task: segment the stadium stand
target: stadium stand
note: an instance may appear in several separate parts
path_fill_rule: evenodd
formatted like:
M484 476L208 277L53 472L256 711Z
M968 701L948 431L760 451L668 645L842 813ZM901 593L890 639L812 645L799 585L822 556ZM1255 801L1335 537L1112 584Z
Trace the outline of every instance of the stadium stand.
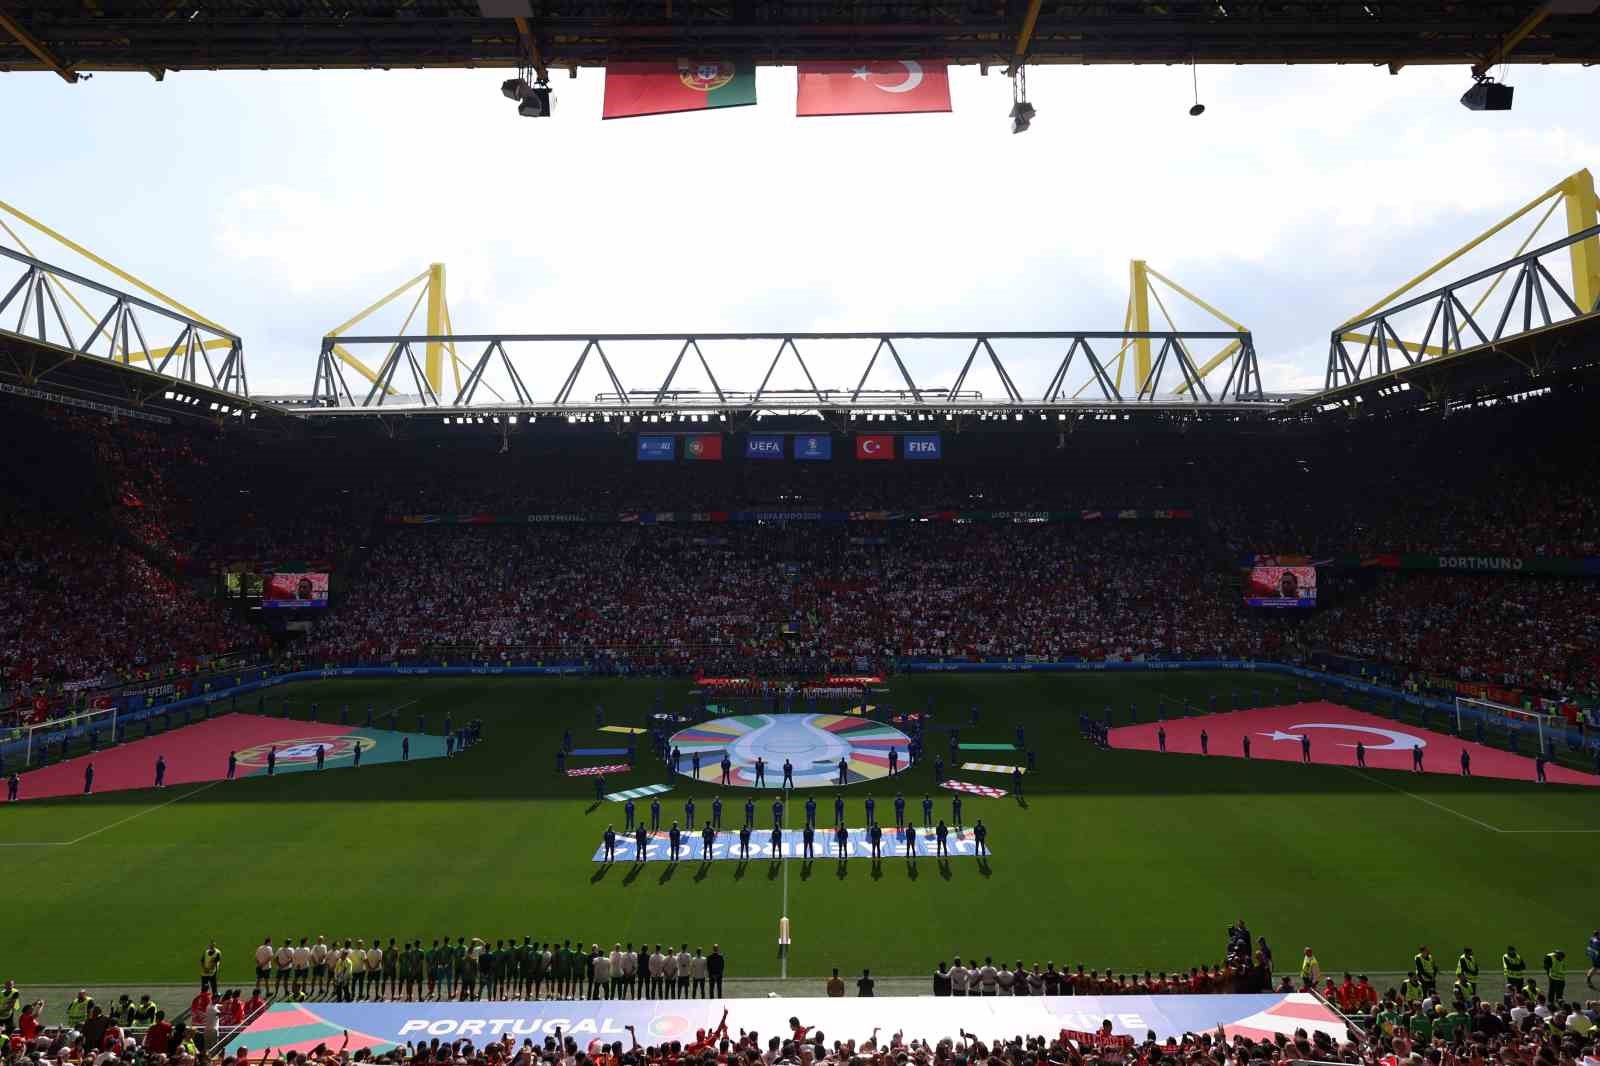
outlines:
M903 657L1248 658L1352 663L1417 690L1481 681L1560 701L1600 696L1600 622L1578 606L1595 596L1595 578L1325 571L1321 611L1295 617L1246 611L1238 594L1238 561L1252 551L1332 556L1408 552L1542 558L1594 556L1600 543L1597 473L1584 458L1581 390L1419 421L1407 418L1272 437L1202 425L1171 435L1060 434L976 432L949 446L947 462L914 464L638 463L616 439L519 440L505 451L490 437L294 439L180 426L159 429L5 396L4 443L22 461L7 466L0 549L11 562L0 578L0 704L12 710L131 679L195 672L223 653L304 662L390 661L433 653L495 661L530 657L582 661L599 670L713 670L725 662L774 674L882 668ZM1046 523L893 522L636 525L406 525L401 516L579 511L599 515L654 507L715 510L758 508L895 511L985 509L1092 513L1101 520ZM241 613L217 596L217 571L238 559L256 566L309 561L336 574L332 609L289 631L281 612ZM1113 519L1121 508L1141 508L1139 520Z

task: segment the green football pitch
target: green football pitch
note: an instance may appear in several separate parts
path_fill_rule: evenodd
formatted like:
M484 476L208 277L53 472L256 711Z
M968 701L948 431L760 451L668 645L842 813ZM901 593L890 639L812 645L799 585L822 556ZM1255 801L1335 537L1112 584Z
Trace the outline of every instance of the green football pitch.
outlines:
M603 703L608 724L644 725L659 694L670 710L690 705L685 680L418 679L313 681L269 690L268 707L404 707L402 729L419 710L437 730L444 714L484 720L485 741L460 757L256 778L209 787L26 802L0 810L0 857L7 869L6 976L33 983L190 982L209 937L225 950L224 984L249 986L249 955L263 937L496 938L721 945L734 977L778 975L778 917L792 919L791 977L870 967L881 975L919 975L953 954L1131 969L1184 967L1220 957L1226 926L1240 916L1275 946L1280 968L1314 944L1325 969L1400 970L1423 941L1445 960L1470 943L1486 961L1513 942L1530 958L1561 946L1575 963L1600 917L1593 856L1600 839L1600 792L1476 778L1357 772L1342 767L1096 749L1079 738L1078 713L1137 705L1145 722L1157 708L1263 705L1313 697L1294 682L1255 674L1169 673L895 677L879 703L919 711L930 699L940 720L962 723L962 741L1007 743L1021 724L1039 760L1024 801L965 797L966 821L981 816L991 829L992 861L831 862L598 865L591 859L606 823L622 824L620 804L595 805L592 781L556 775L554 753L565 728L579 747L621 747L626 740L594 730L593 707ZM898 789L917 821L924 792L948 815L950 793L934 788L931 757L898 778L847 787L847 823L863 825L862 800L874 794L882 822ZM608 791L670 781L663 814L678 819L690 794L707 813L714 789L675 777L648 756L646 742L632 774L607 779ZM726 798L725 824L742 821L743 793ZM1003 776L956 772L946 775L1009 788ZM832 788L819 792L820 824L832 822ZM788 824L798 826L803 793L791 800ZM981 706L980 726L966 728L968 705Z

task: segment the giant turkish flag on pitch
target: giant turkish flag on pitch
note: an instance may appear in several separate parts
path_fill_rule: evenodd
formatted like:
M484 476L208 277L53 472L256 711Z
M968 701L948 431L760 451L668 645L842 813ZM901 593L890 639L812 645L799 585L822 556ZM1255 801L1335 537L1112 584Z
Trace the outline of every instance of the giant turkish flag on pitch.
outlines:
M947 65L943 62L923 62L911 60L886 61L830 62L800 63L798 69L797 116L816 116L889 113L951 112Z

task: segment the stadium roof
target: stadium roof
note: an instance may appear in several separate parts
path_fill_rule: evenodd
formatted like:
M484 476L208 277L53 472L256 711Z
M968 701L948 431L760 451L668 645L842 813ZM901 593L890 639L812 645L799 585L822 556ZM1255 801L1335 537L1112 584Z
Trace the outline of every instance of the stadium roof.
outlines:
M540 65L575 68L624 59L745 58L769 64L811 59L910 58L1008 64L1023 41L1029 63L1356 63L1392 66L1490 63L1512 48L1518 63L1600 63L1600 5L1594 0L1230 0L938 0L876 0L862 4L760 0L653 0L211 0L0 0L0 71L54 70L71 79L77 71L234 69L516 66L535 47Z

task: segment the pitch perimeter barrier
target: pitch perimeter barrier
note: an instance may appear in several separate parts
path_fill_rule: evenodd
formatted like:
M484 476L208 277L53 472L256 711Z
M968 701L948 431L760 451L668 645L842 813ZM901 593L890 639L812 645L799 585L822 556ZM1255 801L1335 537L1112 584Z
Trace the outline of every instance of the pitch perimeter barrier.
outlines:
M1438 712L1454 721L1455 703L1313 669L1268 661L1210 659L1206 660L1160 660L1121 662L1068 660L1052 661L965 661L901 660L896 667L911 674L952 673L1118 672L1131 673L1194 670L1231 670L1288 675L1364 695ZM328 667L273 674L262 667L247 673L258 675L230 686L158 704L123 710L118 721L134 724L156 715L182 714L187 720L195 708L206 708L254 692L297 681L348 678L441 677L576 677L593 672L589 663L575 662L536 666L441 665ZM1555 740L1573 750L1600 745L1600 734L1590 737L1580 730L1557 726L1552 731ZM0 744L0 753L8 760L26 745L26 739ZM47 737L35 736L35 743L58 743L63 735L53 733ZM69 740L87 735L87 726L64 732Z

